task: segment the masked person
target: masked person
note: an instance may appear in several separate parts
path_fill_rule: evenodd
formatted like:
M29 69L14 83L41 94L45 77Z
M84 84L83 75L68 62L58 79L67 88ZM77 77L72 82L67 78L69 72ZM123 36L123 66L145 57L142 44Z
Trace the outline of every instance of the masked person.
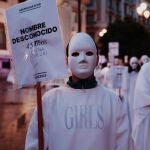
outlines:
M131 57L129 62L128 73L128 99L127 97L129 106L129 112L131 124L132 124L133 116L132 118L133 114L133 103L134 95L135 85L139 70L140 70L140 64L139 66L137 57L133 56L135 57Z
M135 89L134 101L133 106L133 127L132 135L133 137L135 150L149 150L150 148L150 141L149 143L150 135L150 63L147 63L142 66L142 67L137 78Z
M141 62L141 66L144 64L149 62L149 57L146 55L142 55L140 60Z
M131 128L130 130L132 131L133 114L133 105L134 95L135 85L139 70L140 70L140 64L139 66L137 57L134 56L130 58L129 63L128 69L128 73L127 88L128 86L127 91L127 96L128 108L129 114L130 128ZM130 150L134 150L133 141L131 134L130 137Z
M94 42L91 37L87 34L82 32L74 35L71 39L68 46L67 62L69 69L70 67L71 75L66 84L57 88L50 90L44 94L43 99L43 115L44 125L43 129L44 135L44 145L45 149L54 150L100 150L98 149L107 150L128 150L128 134L129 136L128 127L128 119L127 114L124 109L121 100L112 92L102 86L97 84L94 75L94 70L97 64L98 60L98 54L96 46ZM37 111L35 110L31 121L28 130L26 139L25 150L38 150L37 121Z

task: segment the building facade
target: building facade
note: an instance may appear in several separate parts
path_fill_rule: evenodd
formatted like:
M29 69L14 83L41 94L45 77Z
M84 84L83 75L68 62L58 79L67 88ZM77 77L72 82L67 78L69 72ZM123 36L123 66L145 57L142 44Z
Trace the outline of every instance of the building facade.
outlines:
M96 37L99 36L100 31L104 29L110 24L114 22L115 20L119 19L123 20L126 16L130 16L138 20L138 16L136 10L136 9L138 5L140 0L92 0L88 3L87 8L87 14L86 18L87 24L87 28L86 28L88 33L91 34L94 38L98 38Z
M6 34L5 21L5 10L11 6L17 3L21 2L22 1L12 0L0 0L0 77L3 76L3 77L7 76L11 67L10 58L11 60L11 58L8 46L8 42Z

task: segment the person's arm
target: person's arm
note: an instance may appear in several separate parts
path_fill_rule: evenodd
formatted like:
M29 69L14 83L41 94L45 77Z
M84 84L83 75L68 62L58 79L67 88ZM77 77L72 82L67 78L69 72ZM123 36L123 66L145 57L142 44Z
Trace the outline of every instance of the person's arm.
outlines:
M25 143L25 150L38 150L38 123L37 113L37 109L36 107L33 113L33 115L30 122L27 133ZM42 98L42 102L43 118L43 126L44 124L43 130L43 134L44 150L46 150L48 147L48 121L45 119L48 118L48 112L46 111L48 106L50 105L47 104L48 96L46 93Z
M116 150L128 150L129 148L129 129L130 131L129 127L130 129L129 124L129 120L128 116L126 103L124 99L124 101L122 101L119 99L118 98L118 103L117 118L117 127L116 132L117 130L116 137L117 142L116 145Z

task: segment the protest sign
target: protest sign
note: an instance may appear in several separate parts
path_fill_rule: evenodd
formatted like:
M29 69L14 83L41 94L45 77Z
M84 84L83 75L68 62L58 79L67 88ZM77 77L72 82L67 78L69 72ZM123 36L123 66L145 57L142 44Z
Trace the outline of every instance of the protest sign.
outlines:
M112 80L111 78L112 84L112 88L115 89L125 89L126 87L126 82L128 70L129 69L125 66L111 66L110 73L111 71L111 76Z
M109 42L108 44L109 50L109 54L114 56L118 56L119 54L119 43L117 42Z
M45 81L56 78L61 78L65 77L67 73L67 69L65 61L65 52L61 37L61 33L57 8L55 0L38 0L34 1L30 0L16 5L6 10L6 19L7 31L12 52L16 75L19 86L33 85L38 82Z
M109 53L108 54L109 58L109 62L112 64L114 64L114 57L119 55L119 43L117 42L110 42L108 43Z

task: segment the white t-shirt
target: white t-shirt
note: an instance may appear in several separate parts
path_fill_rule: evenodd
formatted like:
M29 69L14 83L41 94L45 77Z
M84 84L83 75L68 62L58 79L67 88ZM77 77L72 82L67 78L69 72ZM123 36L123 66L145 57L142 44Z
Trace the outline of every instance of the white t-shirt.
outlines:
M116 94L103 87L100 85L94 88L90 89L74 89L66 85L51 90L44 94L43 99L43 104L44 134L44 150L48 149L51 150L113 150L128 150L129 123L127 113L122 102L116 95ZM36 108L30 123L26 139L25 150L38 150L38 144L37 113Z

